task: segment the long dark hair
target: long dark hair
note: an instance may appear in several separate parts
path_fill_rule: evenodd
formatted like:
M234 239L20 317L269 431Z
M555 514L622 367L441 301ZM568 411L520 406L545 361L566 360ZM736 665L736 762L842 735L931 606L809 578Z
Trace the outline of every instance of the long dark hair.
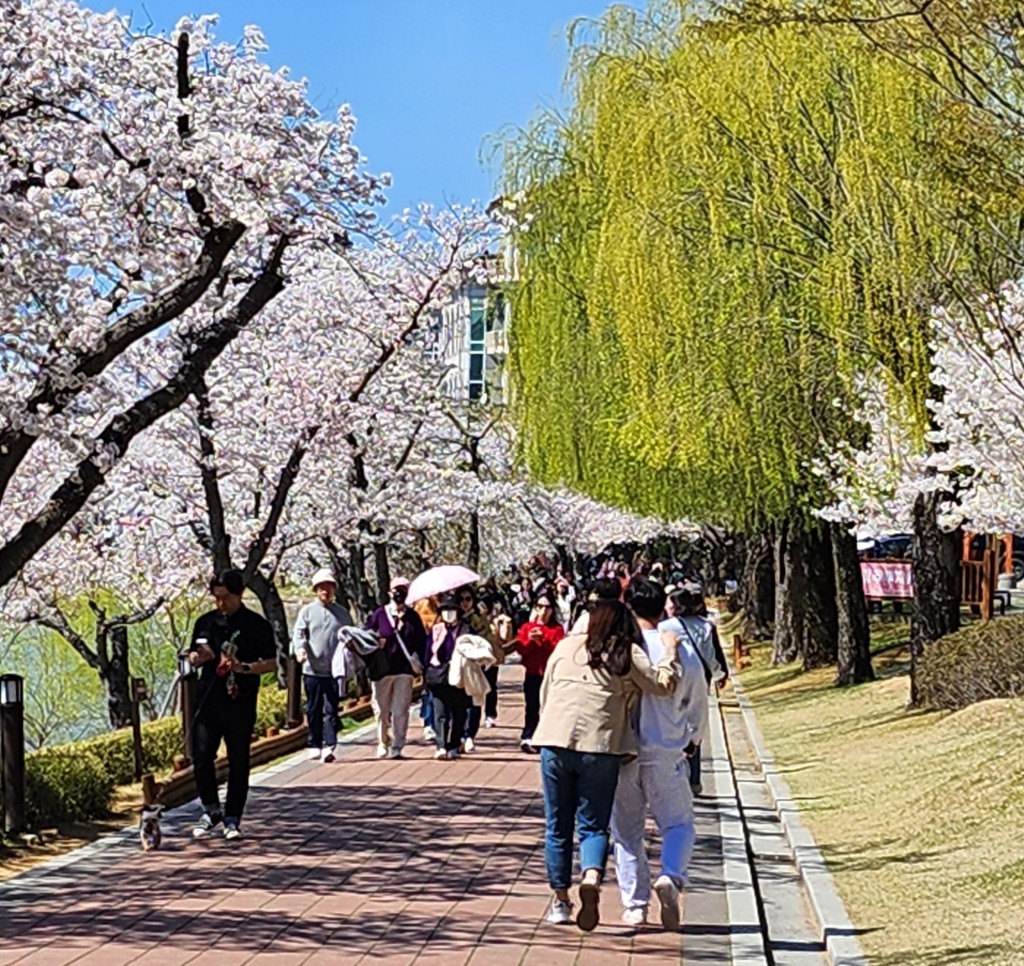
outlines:
M620 600L597 600L591 604L586 644L589 666L596 669L603 668L613 675L624 676L631 670L631 650L633 645L641 642L640 631L635 619L626 606Z

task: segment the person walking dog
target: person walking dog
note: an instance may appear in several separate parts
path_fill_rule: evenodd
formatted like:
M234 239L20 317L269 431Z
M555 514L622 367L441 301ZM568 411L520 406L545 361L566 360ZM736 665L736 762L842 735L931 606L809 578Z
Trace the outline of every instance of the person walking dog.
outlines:
M209 838L223 821L225 839L230 841L242 838L241 823L249 789L251 739L255 724L260 675L276 670L276 647L272 628L268 620L245 607L242 599L245 588L242 572L230 568L214 576L208 584L217 608L201 616L195 624L188 658L191 665L201 669L198 691L198 705L193 726L194 770L198 794L204 810L192 833L195 839ZM221 809L215 765L216 754L223 739L226 747L229 767L225 807Z

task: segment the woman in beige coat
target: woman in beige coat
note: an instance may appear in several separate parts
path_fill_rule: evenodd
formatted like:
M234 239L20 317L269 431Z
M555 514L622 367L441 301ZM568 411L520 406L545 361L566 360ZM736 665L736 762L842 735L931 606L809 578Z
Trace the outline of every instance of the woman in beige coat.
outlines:
M559 925L571 922L570 890L574 834L578 830L582 874L577 925L587 932L597 927L599 891L608 853L610 818L622 757L636 754L636 743L629 721L629 707L642 690L663 694L673 690L679 669L672 663L653 667L640 646L641 636L634 617L619 600L600 600L593 602L587 633L567 637L557 646L548 663L541 688L542 714L532 742L540 750L546 822L545 852L549 883L554 893L548 921Z

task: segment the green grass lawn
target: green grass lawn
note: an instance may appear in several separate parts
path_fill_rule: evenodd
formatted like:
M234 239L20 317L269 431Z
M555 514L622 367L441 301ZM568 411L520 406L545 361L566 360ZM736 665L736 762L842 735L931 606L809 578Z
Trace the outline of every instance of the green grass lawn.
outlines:
M767 742L829 864L837 886L870 960L875 966L970 964L1024 964L1024 699L989 700L955 713L908 711L907 653L898 645L907 638L905 623L874 624L877 682L843 690L832 688L834 668L803 674L796 667L770 668L770 644L752 645L752 664L740 675Z

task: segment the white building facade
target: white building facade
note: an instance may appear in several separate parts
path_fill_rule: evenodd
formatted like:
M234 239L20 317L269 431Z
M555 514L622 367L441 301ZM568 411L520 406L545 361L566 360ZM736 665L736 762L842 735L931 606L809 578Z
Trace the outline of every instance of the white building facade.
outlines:
M486 255L485 259L486 281L468 279L452 296L432 321L429 348L431 355L448 370L443 383L444 393L454 401L503 405L508 398L508 377L507 368L509 308L502 289L507 276L502 255Z

